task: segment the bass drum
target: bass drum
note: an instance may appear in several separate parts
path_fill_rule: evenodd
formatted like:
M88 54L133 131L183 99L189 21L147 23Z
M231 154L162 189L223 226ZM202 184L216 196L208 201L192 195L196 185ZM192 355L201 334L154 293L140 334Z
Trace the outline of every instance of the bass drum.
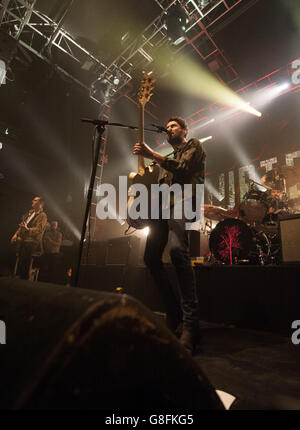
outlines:
M260 265L265 264L270 252L270 243L266 234L262 232L257 232L242 221L238 219L226 219L228 220L221 221L211 233L209 242L210 250L215 259L221 263L230 265L235 264L249 264Z

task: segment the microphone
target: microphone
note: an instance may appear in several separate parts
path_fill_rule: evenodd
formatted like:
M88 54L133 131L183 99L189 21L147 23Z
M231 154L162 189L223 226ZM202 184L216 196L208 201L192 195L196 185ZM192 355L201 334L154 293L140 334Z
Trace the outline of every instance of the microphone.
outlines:
M158 125L154 124L150 124L154 127L156 127L159 132L164 132L168 134L169 134L169 132L165 127Z
M90 123L95 125L99 125L102 126L108 124L108 121L102 120L97 120L85 118L81 118L81 122Z

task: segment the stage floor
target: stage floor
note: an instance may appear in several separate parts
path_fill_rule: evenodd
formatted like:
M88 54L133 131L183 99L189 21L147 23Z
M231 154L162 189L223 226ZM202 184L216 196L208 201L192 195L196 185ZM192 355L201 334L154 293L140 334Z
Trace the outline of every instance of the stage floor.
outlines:
M202 343L201 350L194 357L213 385L218 390L224 391L237 398L231 407L232 410L300 410L300 345L294 345L289 337L281 336L273 333L243 329L202 322Z
M201 349L194 357L216 389L232 394L237 399L230 409L245 410L274 410L300 409L300 345L293 345L291 338L293 331L291 325L293 321L300 319L299 308L300 295L299 288L300 266L273 266L261 267L239 266L232 267L226 266L196 267L196 274L200 303L202 342ZM163 317L163 309L157 292L149 274L144 267L117 267L83 268L82 274L86 287L112 291L118 286L124 286L124 292L138 299L153 311L157 311ZM169 266L170 276L175 276Z

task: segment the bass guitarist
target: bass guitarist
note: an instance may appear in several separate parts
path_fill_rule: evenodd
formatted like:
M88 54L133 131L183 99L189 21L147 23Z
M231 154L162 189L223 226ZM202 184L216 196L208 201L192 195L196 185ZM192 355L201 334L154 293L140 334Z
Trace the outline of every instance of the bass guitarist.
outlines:
M194 272L190 262L189 247L189 232L185 230L186 219L175 219L171 201L171 219L152 220L149 225L150 229L146 245L144 259L146 265L149 269L161 295L167 313L167 326L176 334L180 336L180 342L185 346L187 350L193 353L199 340L199 325L198 302ZM166 125L168 142L174 149L173 157L169 156L165 157L154 151L144 142L140 142L135 145L133 154L153 160L163 169L162 180L169 185L180 184L183 189L183 184L192 184L194 190L197 184L203 184L205 177L205 164L206 154L199 140L195 139L186 140L188 129L186 121L180 117L171 117ZM178 290L176 294L171 285L162 262L163 251L168 243L171 261L175 268L178 280ZM182 322L182 330L180 335L179 329Z

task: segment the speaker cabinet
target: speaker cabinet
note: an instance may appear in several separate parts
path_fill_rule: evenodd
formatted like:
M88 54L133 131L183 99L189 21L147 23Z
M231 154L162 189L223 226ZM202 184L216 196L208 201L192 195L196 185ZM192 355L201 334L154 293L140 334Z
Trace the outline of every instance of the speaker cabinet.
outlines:
M206 234L202 232L191 230L190 233L190 256L193 257L203 257L207 255L210 251L209 246L209 236Z
M280 231L282 254L282 263L300 263L300 215L291 215L293 216L285 217L280 219Z
M138 265L139 257L139 245L140 239L133 236L129 237L125 237L113 239L107 241L106 255L105 264L110 266L111 265L125 265L123 266L132 265Z

